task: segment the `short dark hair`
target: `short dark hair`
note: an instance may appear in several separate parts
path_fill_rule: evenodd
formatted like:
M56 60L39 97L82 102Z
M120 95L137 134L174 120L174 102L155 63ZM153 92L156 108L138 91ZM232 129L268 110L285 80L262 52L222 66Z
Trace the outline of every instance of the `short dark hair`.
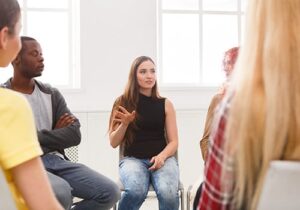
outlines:
M8 27L8 30L9 34L14 34L15 32L15 26L20 16L20 7L18 2L16 1L18 0L0 0L0 29L1 31L4 27Z
M21 36L20 38L22 45L26 42L24 41L35 41L37 40L31 37L25 36ZM0 1L1 1L2 0L0 0Z
M22 36L20 37L21 43L21 49L18 54L18 56L22 56L23 53L25 49L26 45L24 43L27 41L36 41L34 38L26 36ZM14 61L16 60L13 60L12 63L14 66Z
M25 36L21 36L20 38L22 46L20 52L19 53L21 56L23 52L25 48L24 42L25 43L27 41L35 41L37 40L31 37Z

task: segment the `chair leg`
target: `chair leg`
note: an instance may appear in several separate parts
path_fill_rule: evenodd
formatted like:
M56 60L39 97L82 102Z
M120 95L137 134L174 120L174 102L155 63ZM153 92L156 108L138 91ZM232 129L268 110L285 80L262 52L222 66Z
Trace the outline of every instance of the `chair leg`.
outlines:
M180 194L181 200L181 210L184 210L184 205L185 207L184 202L184 189L182 189L181 191L180 189L181 195Z
M114 203L113 210L116 210L117 208L117 204L115 204Z
M191 192L192 186L189 186L187 193L187 201L186 199L187 203L187 210L190 210L190 204L191 200L190 202L191 194Z

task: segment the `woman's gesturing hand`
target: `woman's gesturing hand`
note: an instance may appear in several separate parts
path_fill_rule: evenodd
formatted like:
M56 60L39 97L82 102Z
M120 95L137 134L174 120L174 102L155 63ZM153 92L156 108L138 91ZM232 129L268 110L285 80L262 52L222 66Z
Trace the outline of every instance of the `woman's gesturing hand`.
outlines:
M127 111L124 107L120 106L119 105L119 109L115 111L115 115L114 120L117 122L122 123L126 125L128 125L135 119L136 113L137 112L133 111L131 113Z

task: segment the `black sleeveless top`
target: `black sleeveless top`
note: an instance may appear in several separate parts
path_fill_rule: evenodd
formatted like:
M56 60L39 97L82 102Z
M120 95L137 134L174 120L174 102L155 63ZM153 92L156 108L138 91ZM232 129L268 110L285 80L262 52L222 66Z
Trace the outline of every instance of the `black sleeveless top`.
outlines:
M165 130L165 98L156 99L140 94L139 95L139 100L136 111L137 113L137 129L134 133L132 143L124 148L124 156L130 156L145 159L150 158L158 154L166 147Z

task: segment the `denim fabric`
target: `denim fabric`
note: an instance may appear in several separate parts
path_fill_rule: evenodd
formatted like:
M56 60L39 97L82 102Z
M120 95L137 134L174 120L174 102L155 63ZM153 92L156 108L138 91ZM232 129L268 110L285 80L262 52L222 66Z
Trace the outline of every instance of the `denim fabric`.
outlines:
M69 210L71 208L72 204L72 200L73 198L71 193L72 189L68 183L63 179L49 172L47 172L48 178L54 193L56 197L59 202L63 207L65 210Z
M41 157L47 171L60 177L68 182L72 189L72 196L82 198L83 200L77 203L72 209L77 210L102 210L109 209L119 200L120 196L120 191L118 186L112 181L106 177L80 163L74 163L70 161L62 159L62 158L54 154L48 154Z
M120 174L120 178L124 186L125 191L122 195L119 205L118 210L138 210L141 206L145 199L147 195L150 183L152 184L157 196L159 203L159 210L178 210L179 206L179 197L178 193L179 181L179 172L177 160L173 157L167 159L163 167L155 171L148 170L151 164L149 159L139 159L132 157L124 157L120 162L119 166Z

